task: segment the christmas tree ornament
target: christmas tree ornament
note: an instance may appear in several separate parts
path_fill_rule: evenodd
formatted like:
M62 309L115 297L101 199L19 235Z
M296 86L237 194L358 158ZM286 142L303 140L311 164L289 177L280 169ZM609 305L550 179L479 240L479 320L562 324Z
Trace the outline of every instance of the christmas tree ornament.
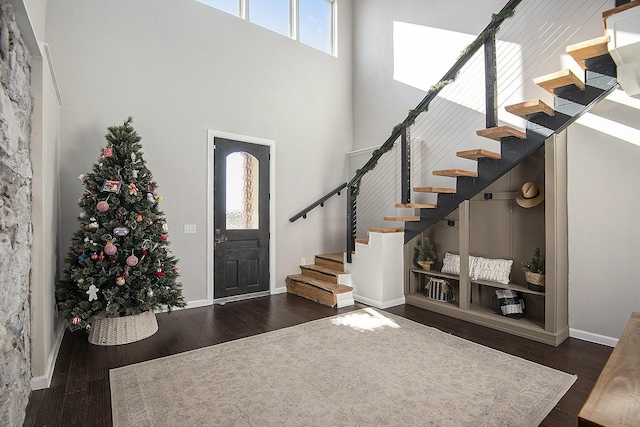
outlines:
M97 253L93 252L90 257L92 261L93 260L94 261L98 259L98 257Z
M108 147L103 149L103 156L104 158L108 158L112 156L113 154L113 149L112 147Z
M114 227L113 233L117 236L126 236L131 231L125 226L120 226L115 228Z
M105 258L104 253L105 252L101 252L99 256L98 255L98 260L101 262L103 262Z
M83 182L84 182L85 176L85 174L82 174L78 176L78 179L82 181Z
M143 216L140 214L139 213L136 217L136 222L141 222L143 220Z
M130 172L132 173L132 177L136 179L138 178L138 173L140 172L136 169L134 169Z
M81 322L81 318L79 316L75 316L72 320L73 325L79 325Z
M76 252L77 255L79 255L83 254L84 251L81 249L77 249Z
M177 266L173 268L174 273L178 275L180 275L181 271L179 267L178 268Z
M84 219L86 216L86 212L82 211L82 213L81 211L79 215L78 215L80 219Z
M94 229L100 228L99 227L99 226L98 222L94 221L90 223L88 227Z
M112 259L110 262L112 263L110 264L115 264L116 262L117 261Z
M97 210L101 212L105 212L108 211L109 207L109 204L105 201L99 201L96 206Z
M103 192L107 192L112 193L119 194L122 183L122 181L120 180L110 180L104 179L102 185L100 189Z
M159 202L163 200L163 197L160 195L157 196L157 201Z
M166 241L167 240L167 236L164 234L163 233L160 237L160 238L162 241Z
M78 256L78 262L83 261L89 258L86 254L82 253L82 254Z
M131 152L130 156L132 163L136 163L137 161L136 154L133 152Z
M130 183L129 186L129 194L132 195L136 196L138 192L138 190L135 184L134 183Z
M162 270L161 268L157 268L155 272L154 271L154 275L159 276L165 276L165 274Z
M125 226L123 226L123 217L124 216L120 215L119 220L120 225L113 230L114 234L117 236L125 236L129 234L130 230Z
M123 286L125 284L125 280L124 276L117 276L115 281L116 285L121 286Z
M147 227L149 227L153 225L153 221L151 220L147 223Z
M169 228L167 223L163 223L165 224L162 224L162 227L163 231L168 232L168 230Z
M133 254L128 257L127 256L126 263L127 265L133 267L137 265L139 261L139 259Z
M156 200L153 194L151 193L147 193L146 196L148 202L152 203L156 203Z
M106 253L108 255L114 255L117 251L117 247L109 240L107 243L104 248L104 253Z
M88 300L91 301L96 300L98 299L97 294L97 293L99 290L93 283L86 292L86 293L89 297Z
M154 296L154 292L153 291L150 287L147 292L147 296L149 297L153 297Z

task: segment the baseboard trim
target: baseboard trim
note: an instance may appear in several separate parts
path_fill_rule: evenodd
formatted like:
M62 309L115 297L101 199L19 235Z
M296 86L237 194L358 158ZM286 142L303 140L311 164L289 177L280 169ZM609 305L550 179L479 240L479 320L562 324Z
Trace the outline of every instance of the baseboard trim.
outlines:
M287 291L286 287L277 287L279 288L275 288L271 291L271 295L286 293Z
M213 301L206 299L200 299L202 300L198 300L187 302L185 309L190 308L195 308L200 307L209 306L213 304Z
M30 386L32 390L40 390L49 388L51 383L58 355L62 342L66 328L63 322L60 322L57 335L51 352L48 359L44 375L30 378Z
M598 334L593 333L586 331L578 330L570 327L570 337L575 338L594 343L605 345L611 347L615 347L618 342L618 339Z
M405 304L405 300L404 296L400 298L392 300L382 302L378 301L365 297L357 295L353 295L354 300L361 303L380 309L384 309L400 305Z

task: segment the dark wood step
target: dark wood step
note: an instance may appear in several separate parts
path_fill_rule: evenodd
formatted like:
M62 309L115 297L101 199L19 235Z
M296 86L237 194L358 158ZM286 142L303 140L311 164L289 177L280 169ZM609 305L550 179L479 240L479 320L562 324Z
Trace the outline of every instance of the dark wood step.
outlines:
M585 90L585 85L580 78L578 78L570 69L566 69L539 77L533 79L533 82L542 88L555 95L554 90L566 86L573 85L581 90Z
M605 35L600 37L578 43L573 45L567 46L566 51L581 67L582 69L586 69L585 60L604 55L609 53L608 49L609 35Z
M338 276L345 274L345 272L331 268L315 264L310 265L300 265L302 275L313 277L333 283L338 283Z
M323 266L337 271L344 272L344 257L343 253L335 253L331 254L324 254L316 255L314 261L316 265Z
M476 177L478 176L477 172L459 169L448 169L444 170L436 170L432 171L432 174L437 176L458 177L462 176L471 177Z
M479 158L501 159L501 154L491 151L483 149L471 149L473 150L458 151L455 156L459 157L474 160L481 159Z
M398 203L394 206L397 208L404 208L423 209L434 209L438 206L434 204L414 203Z
M415 192L436 193L448 193L446 194L456 193L456 188L440 187L417 187L413 188L414 193Z
M551 107L539 99L535 99L520 103L511 105L505 107L505 110L510 113L526 119L528 115L539 113L543 113L549 116L554 116L555 112L552 107Z
M386 216L382 218L386 221L404 222L409 221L420 221L420 217L418 216Z
M526 139L526 133L514 128L510 126L497 126L499 127L494 127L475 131L477 135L491 139L500 141L502 138L509 137L515 137L521 139Z

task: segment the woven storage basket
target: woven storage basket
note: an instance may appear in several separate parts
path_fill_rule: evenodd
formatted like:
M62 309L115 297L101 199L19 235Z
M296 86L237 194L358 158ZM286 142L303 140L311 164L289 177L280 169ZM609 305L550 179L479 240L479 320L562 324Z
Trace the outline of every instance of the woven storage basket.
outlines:
M545 275L540 273L525 272L525 277L528 284L529 289L541 292L545 292Z
M154 334L158 329L155 313L151 310L135 315L114 318L102 317L98 316L93 320L88 339L91 344L98 345L116 345L125 344L141 340Z

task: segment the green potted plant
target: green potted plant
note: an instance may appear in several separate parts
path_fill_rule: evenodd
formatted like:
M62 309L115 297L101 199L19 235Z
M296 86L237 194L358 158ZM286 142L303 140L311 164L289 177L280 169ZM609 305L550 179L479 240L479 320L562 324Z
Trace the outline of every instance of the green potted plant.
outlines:
M430 270L431 266L437 259L434 247L430 241L426 237L416 248L416 260L419 265L425 270Z
M536 291L543 292L545 291L545 261L541 255L541 251L539 247L535 247L533 250L533 255L530 260L522 264L522 268L525 273L525 277L528 284L529 289Z

